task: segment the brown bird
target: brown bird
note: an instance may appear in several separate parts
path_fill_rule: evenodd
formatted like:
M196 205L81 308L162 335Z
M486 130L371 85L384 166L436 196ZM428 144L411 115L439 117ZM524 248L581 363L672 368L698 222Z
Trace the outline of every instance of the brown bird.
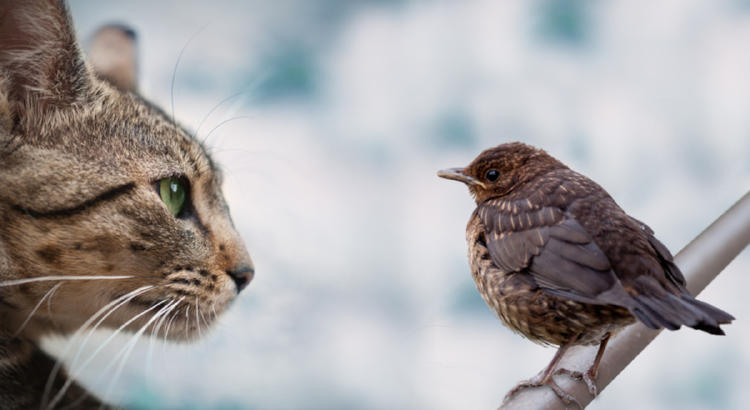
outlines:
M668 249L657 239L649 227L624 212L604 189L588 178L574 171L542 150L515 141L483 151L468 167L438 171L438 176L464 182L478 204L466 227L471 273L484 300L510 329L536 342L561 346L547 368L531 379L521 383L508 393L506 400L522 388L549 385L565 403L578 402L553 382L552 375L565 374L585 382L594 397L597 393L595 382L599 363L610 336L625 326L638 320L650 328L676 330L683 325L718 335L725 334L718 325L729 323L734 319L730 314L692 297L685 286L685 280ZM584 373L554 368L570 345L600 345L592 367Z

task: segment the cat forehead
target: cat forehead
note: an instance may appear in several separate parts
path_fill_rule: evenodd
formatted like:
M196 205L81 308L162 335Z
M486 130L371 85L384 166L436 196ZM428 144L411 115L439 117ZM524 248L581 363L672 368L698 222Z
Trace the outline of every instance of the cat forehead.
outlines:
M151 148L161 147L163 151L159 157L161 159L169 158L173 160L177 160L183 165L190 165L196 175L203 174L209 172L218 173L218 169L203 145L191 134L158 107L145 100L131 94L141 109L147 111L142 115L137 117L146 125L136 129L136 135L133 136L143 149L153 151Z
M159 108L136 95L115 90L107 85L102 85L106 92L102 97L87 104L61 111L52 119L46 121L27 143L73 155L85 160L125 167L132 164L132 169L161 174L192 174L198 176L216 171L216 167L202 145L184 129Z

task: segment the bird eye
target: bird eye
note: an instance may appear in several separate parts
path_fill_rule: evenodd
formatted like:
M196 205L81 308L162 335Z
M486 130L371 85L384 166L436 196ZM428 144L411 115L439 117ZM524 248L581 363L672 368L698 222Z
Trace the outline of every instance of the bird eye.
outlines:
M498 170L492 169L491 169L486 172L485 177L488 181L493 182L494 182L498 179L500 174Z
M175 218L181 212L184 207L186 196L186 191L184 183L180 179L172 177L164 178L159 181L159 193L162 200L172 214Z

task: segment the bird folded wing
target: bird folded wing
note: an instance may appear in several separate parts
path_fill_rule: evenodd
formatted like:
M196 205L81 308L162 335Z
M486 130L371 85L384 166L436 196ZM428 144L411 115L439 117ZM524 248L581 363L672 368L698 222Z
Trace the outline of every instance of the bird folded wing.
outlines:
M575 218L559 209L547 207L529 211L485 204L480 213L487 232L487 246L494 264L505 272L527 272L533 277L539 287L551 293L582 302L597 304L615 304L628 307L632 302L612 270L609 259Z

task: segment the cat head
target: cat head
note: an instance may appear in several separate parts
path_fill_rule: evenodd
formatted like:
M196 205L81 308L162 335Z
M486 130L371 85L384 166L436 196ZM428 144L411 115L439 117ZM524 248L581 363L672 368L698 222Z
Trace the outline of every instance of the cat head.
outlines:
M221 190L222 176L200 143L166 114L134 93L134 66L127 61L106 64L127 55L127 47L110 58L97 51L117 47L116 41L135 41L130 32L111 26L110 40L94 41L92 66L82 58L65 5L55 0L5 2L0 14L0 323L11 327L20 326L30 317L23 331L30 338L52 331L68 333L95 317L108 327L119 327L136 317L127 327L135 330L159 319L174 318L166 336L176 340L195 337L214 320L249 282L255 270L245 247L234 228ZM44 298L49 307L36 309Z

